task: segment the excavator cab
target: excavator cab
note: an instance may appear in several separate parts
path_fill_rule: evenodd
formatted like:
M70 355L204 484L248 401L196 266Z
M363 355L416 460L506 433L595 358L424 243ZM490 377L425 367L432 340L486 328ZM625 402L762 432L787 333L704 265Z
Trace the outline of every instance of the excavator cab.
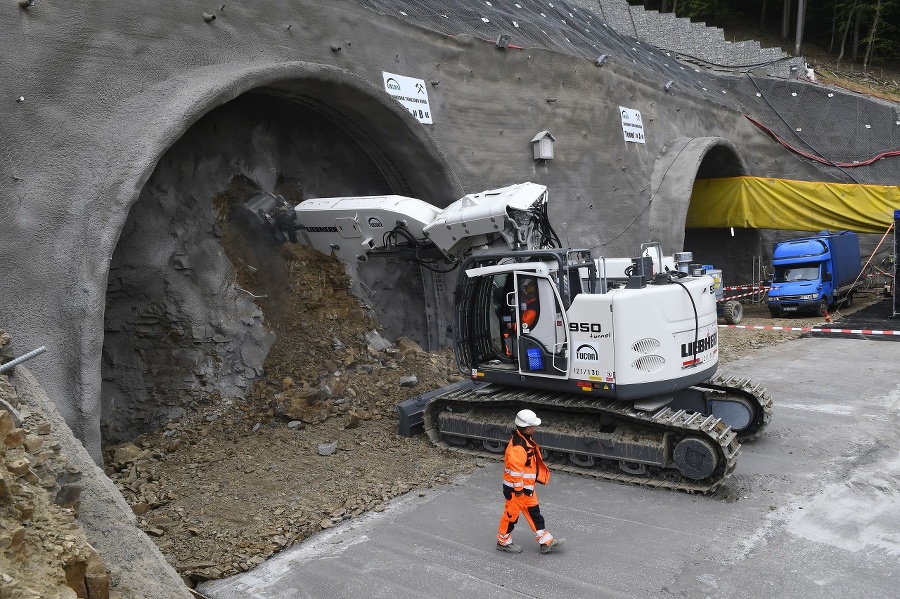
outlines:
M518 377L567 378L569 362L569 329L565 312L572 298L583 290L578 268L585 264L571 265L565 251L555 249L479 256L467 262L457 290L456 352L460 368L481 374L487 380L501 380L511 376Z
M565 312L556 286L549 276L526 272L514 272L510 274L514 278L517 291L515 299L515 319L514 326L517 327L514 353L520 372L524 374L539 374L547 376L567 376L568 352L568 335L564 317Z
M490 368L546 376L566 376L568 337L561 300L553 280L548 276L529 271L511 270L519 267L511 264L507 272L485 274L470 278L468 287L471 293L461 318L466 324L468 336L472 343L474 362L466 365L471 368Z

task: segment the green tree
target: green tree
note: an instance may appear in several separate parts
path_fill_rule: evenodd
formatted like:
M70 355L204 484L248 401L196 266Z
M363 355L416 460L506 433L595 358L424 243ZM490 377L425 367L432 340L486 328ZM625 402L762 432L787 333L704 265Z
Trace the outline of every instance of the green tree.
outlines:
M843 33L841 37L840 52L837 58L837 66L840 67L840 63L843 58L845 51L846 39L852 22L857 14L859 0L852 0L852 2L842 2L836 3L835 11L836 10L834 23L836 28L843 22Z
M868 7L869 24L868 32L865 39L866 51L863 61L863 71L867 72L873 61L877 61L879 57L877 53L881 52L881 58L897 57L897 26L890 21L890 17L900 12L900 0L874 0L874 7L870 1Z

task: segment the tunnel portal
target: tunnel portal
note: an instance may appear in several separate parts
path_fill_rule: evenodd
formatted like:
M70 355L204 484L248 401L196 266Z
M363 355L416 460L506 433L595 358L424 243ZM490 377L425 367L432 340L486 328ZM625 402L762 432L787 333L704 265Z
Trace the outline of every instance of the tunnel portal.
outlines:
M263 375L263 363L274 339L256 299L283 292L276 275L279 250L271 240L247 238L225 250L223 240L233 206L259 190L280 194L292 203L315 197L393 194L415 196L442 206L455 199L460 187L425 132L388 97L356 85L340 85L332 81L289 80L260 87L211 109L185 132L164 154L129 211L110 262L105 309L105 331L102 359L101 429L104 443L117 443L156 429L203 401L244 395L252 381ZM389 338L403 334L419 341L428 336L421 274L415 265L391 257L350 266L358 294L370 303ZM254 289L245 289L234 260L257 272Z

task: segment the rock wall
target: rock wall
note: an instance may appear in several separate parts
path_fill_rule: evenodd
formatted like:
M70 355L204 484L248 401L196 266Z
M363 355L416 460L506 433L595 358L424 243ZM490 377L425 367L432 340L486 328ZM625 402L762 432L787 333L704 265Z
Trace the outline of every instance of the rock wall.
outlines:
M0 374L0 596L11 599L41 597L52 598L122 599L128 597L159 599L190 596L181 579L146 535L134 526L134 516L115 486L94 463L80 442L76 439L31 373L19 364L12 372ZM0 350L10 339L0 330Z

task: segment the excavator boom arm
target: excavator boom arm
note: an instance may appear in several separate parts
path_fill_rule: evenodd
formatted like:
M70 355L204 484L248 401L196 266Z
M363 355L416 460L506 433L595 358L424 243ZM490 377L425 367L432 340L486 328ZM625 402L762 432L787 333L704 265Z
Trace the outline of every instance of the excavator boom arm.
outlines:
M417 254L429 252L450 262L458 262L478 249L505 246L511 249L534 249L552 244L555 237L547 218L548 191L545 186L532 183L522 183L502 188L467 195L442 209L418 199L396 195L320 198L307 200L291 208L280 196L264 193L255 196L244 205L282 238L289 238L346 261L364 261L371 255L409 250Z

